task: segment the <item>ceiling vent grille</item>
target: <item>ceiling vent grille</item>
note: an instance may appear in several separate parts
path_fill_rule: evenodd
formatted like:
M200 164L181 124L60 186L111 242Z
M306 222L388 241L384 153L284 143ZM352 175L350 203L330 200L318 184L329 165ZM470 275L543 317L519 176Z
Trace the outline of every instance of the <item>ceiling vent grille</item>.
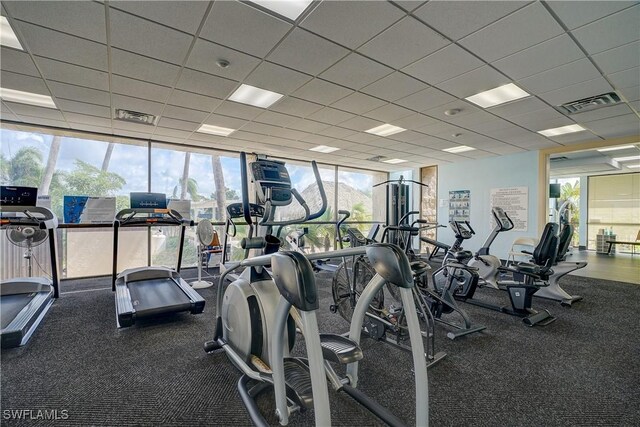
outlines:
M568 157L564 156L560 156L558 157L554 157L550 159L551 162L555 162L568 160Z
M557 110L564 114L574 114L593 110L595 109L614 105L620 102L620 98L614 91L609 93L603 94L582 99L570 102L556 107Z
M149 114L128 110L120 109L116 109L116 119L119 120L141 124L144 124L154 126L157 121L157 116Z
M379 162L383 159L387 157L384 156L376 156L372 157L365 160L375 162Z

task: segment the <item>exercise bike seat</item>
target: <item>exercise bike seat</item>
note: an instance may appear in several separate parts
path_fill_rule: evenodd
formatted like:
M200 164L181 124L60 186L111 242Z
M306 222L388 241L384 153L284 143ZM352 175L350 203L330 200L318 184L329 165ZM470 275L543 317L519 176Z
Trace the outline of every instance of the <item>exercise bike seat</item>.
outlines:
M343 364L349 364L361 360L363 357L363 353L360 347L355 342L348 338L337 334L320 334L320 340L324 359L328 361Z
M473 253L471 251L465 250L458 250L460 251L451 252L450 250L449 255L458 262L461 262L468 259L473 257Z
M414 275L418 276L425 273L427 271L431 269L430 265L426 262L425 261L415 260L417 261L412 261L410 262L410 266Z

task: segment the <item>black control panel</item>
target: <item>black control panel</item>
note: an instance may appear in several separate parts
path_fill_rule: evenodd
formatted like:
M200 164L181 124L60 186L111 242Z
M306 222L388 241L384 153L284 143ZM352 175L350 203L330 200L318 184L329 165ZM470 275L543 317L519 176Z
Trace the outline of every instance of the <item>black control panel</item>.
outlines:
M167 196L163 193L132 192L130 194L130 203L131 209L167 209Z
M37 203L37 193L38 189L33 187L13 186L0 186L0 205L13 206L24 206L35 207Z
M272 206L286 206L290 204L292 200L291 185L290 177L284 163L277 161L261 159L250 164L251 168L252 174L259 200L261 203L265 203L267 199L270 200Z
M232 219L243 218L244 216L242 203L234 203L227 206L226 210L227 210L228 217ZM250 203L250 217L258 217L262 218L264 215L264 207L259 205Z
M461 239L466 240L472 238L475 233L471 228L468 222L464 221L450 221L450 226L454 232L457 239Z
M508 231L510 230L515 226L511 220L503 209L499 207L493 207L492 212L497 223L500 227L500 231Z

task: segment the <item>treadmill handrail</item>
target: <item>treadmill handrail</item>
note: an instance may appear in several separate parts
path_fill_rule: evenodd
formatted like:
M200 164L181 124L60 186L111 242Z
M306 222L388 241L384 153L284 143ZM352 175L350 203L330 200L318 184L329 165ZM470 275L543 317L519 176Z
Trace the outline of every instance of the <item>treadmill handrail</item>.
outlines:
M30 206L0 205L0 211L1 225L27 225L31 224L37 226L41 229L54 229L58 227L58 220L54 213L49 209L44 207ZM43 218L36 217L32 214L37 214L42 215ZM20 216L8 216L5 214L17 214Z
M149 226L158 225L192 226L194 225L193 220L185 218L177 211L173 209L141 208L136 208L134 209L129 208L121 210L117 213L114 222L118 222L120 227L125 227L151 225ZM148 216L151 214L156 215L160 214L162 217L154 216ZM135 216L139 214L145 214L145 216L139 217Z

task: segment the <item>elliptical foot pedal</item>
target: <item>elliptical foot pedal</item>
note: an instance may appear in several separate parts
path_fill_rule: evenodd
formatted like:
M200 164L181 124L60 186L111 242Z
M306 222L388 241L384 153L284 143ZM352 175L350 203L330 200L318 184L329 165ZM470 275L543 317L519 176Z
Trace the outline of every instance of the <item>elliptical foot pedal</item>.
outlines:
M532 327L537 325L541 326L545 326L549 324L554 322L557 318L551 315L549 311L545 309L539 312L533 314L524 318L523 317L523 322L528 326Z
M311 378L308 366L304 362L303 360L296 358L284 358L284 375L287 388L287 395L300 406L306 409L313 408L313 398Z
M332 334L320 334L320 339L323 352L323 356L327 361L346 364L361 360L364 357L361 349L355 342L348 338L340 335Z

